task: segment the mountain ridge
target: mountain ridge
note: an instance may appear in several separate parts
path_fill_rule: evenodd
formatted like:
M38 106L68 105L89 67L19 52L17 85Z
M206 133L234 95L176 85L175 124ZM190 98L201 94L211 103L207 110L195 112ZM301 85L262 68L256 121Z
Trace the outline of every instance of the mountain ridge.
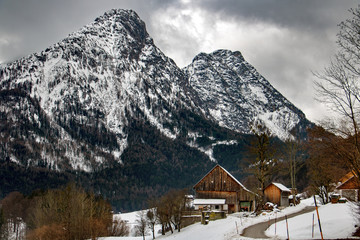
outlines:
M96 189L115 201L120 206L132 192L128 188L137 189L137 197L141 198L142 191L151 196L170 188L188 186L191 181L198 178L216 162L226 161L235 171L242 159L242 153L229 155L218 151L244 148L249 139L250 125L256 122L264 123L274 135L283 140L291 136L293 130L304 137L306 127L312 126L305 115L285 98L245 60L239 51L219 50L209 54L201 53L195 57L191 64L181 69L156 46L146 30L145 24L133 10L112 9L64 39L40 52L7 64L0 65L0 161L9 160L25 167L39 167L60 172L68 171L73 175L83 174L87 187ZM122 189L125 193L113 194L114 189ZM120 186L116 181L129 186ZM176 183L183 178L183 183Z
M217 50L209 54L201 53L195 57L192 63L184 68L188 76L190 84L195 81L194 87L203 98L198 105L202 105L210 110L207 114L221 125L233 130L245 133L251 133L250 129L253 122L261 121L269 129L271 133L284 140L292 137L290 132L294 129L301 119L305 119L305 115L297 108L293 105L279 92L245 60L239 51ZM288 115L289 122L277 122L271 120L274 118L281 119L280 112Z

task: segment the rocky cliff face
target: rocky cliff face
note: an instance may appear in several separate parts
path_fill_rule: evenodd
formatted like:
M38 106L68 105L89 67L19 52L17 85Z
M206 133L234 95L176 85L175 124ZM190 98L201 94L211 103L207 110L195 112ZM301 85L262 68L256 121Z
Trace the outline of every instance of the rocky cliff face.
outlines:
M290 103L238 53L220 49L210 54L200 53L187 68L181 69L155 46L145 27L145 23L131 10L110 10L90 24L43 51L18 60L12 63L0 66L0 160L6 160L24 167L40 167L58 171L76 171L96 174L91 185L99 191L106 191L95 181L107 179L107 194L115 198L119 196L113 190L126 186L140 188L139 192L148 191L149 187L155 192L173 187L189 186L217 161L222 161L222 156L226 156L228 163L234 160L219 152L222 146L226 146L226 152L233 146L237 150L244 134L250 133L250 125L259 121L266 125L274 135L282 139L288 138L294 130L301 134L309 124L303 113ZM178 179L186 179L180 185Z
M196 103L206 115L210 119L229 129L244 133L250 133L251 125L259 122L265 125L270 131L274 135L283 140L293 137L291 132L298 128L300 122L306 120L305 115L276 90L271 85L268 81L257 72L255 68L245 61L240 52L234 52L227 50L219 50L209 54L201 53L195 57L190 65L184 68L188 80L188 84L194 89L199 99Z
M91 142L96 151L110 153L116 161L121 161L121 155L127 146L127 141L129 121L135 119L141 119L149 122L169 138L176 138L176 129L163 128L164 124L172 121L172 110L184 106L190 106L190 101L186 93L186 81L183 73L172 60L167 57L154 45L152 40L146 31L145 25L133 11L117 10L112 10L97 19L91 24L72 34L62 41L48 48L44 51L19 60L1 68L1 90L5 91L15 89L30 98L38 101L39 106L52 124L61 132L57 136L76 145L78 141L84 144ZM79 167L84 170L91 170L94 166L85 161L82 155L76 156L75 149L64 150L72 168ZM102 163L101 156L93 161ZM49 142L46 137L38 141Z

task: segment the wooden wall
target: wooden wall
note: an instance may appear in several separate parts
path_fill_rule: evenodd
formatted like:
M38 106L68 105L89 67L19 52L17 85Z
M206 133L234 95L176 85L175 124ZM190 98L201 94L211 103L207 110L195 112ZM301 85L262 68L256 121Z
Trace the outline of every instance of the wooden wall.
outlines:
M198 183L194 187L196 191L237 191L242 189L242 187L230 176L219 166L217 166L207 175Z
M281 190L277 187L275 185L271 184L264 190L264 193L266 201L268 201L278 205L279 207L281 204Z
M342 185L337 188L339 189L359 189L359 184L356 178L354 176L353 178L349 180Z

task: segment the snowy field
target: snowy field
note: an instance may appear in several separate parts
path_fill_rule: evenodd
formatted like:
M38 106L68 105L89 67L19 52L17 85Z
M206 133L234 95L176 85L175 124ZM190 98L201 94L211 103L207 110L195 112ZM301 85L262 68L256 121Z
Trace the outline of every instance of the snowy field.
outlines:
M167 240L169 239L184 240L189 240L193 239L202 240L227 240L250 239L240 236L244 228L259 222L265 222L276 217L278 218L299 211L307 206L314 206L313 198L305 199L298 205L294 207L288 207L280 211L269 212L256 217L246 216L241 213L230 214L226 219L212 221L207 225L203 225L199 223L194 224L182 229L181 232L167 233L164 237L158 232L155 239ZM356 230L357 218L354 213L357 212L356 205L352 203L347 203L343 204L329 204L319 207L319 211L323 234L325 239L347 238ZM289 235L291 239L312 239L312 217L315 216L314 238L319 239L320 235L316 212L315 211L292 218L288 219ZM276 237L275 234L275 225L271 225L269 229L265 232L271 239L287 239L287 234L285 221L276 222ZM131 213L116 215L121 217L122 220L126 220L130 226L134 226L136 221L136 212ZM102 240L139 240L143 237L134 237L133 230L130 237L112 237L102 238ZM150 230L146 239L152 239Z
M349 202L345 204L329 204L319 207L319 213L322 232L325 239L333 239L351 237L352 233L356 230L355 225L358 224L356 213L358 212L355 204ZM314 212L308 213L292 218L288 219L289 237L291 239L309 239L313 238L317 239L321 239L321 238L317 216L315 210ZM283 239L287 239L286 222L282 221L276 224L276 237ZM267 236L275 237L275 225L273 225L265 232ZM312 232L313 214L314 216L314 237L312 237Z

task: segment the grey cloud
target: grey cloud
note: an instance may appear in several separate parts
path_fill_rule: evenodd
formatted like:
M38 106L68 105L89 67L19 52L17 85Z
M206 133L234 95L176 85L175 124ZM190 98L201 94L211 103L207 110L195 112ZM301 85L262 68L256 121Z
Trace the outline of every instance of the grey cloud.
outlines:
M358 1L354 0L343 1L333 0L320 1L318 0L311 1L297 0L268 0L264 1L244 0L226 0L222 1L212 0L205 0L201 1L196 1L198 7L208 10L227 18L240 18L257 19L261 21L270 22L281 25L297 27L322 29L321 28L331 27L339 23L347 13L343 10L353 7L357 7Z
M146 23L150 20L152 12L168 6L178 1L154 0L124 0L120 1L116 0L93 1L87 0L64 0L60 1L54 0L0 0L0 61L8 62L29 54L40 51L64 38L70 33L76 31L83 26L93 21L96 17L113 8L134 9Z

